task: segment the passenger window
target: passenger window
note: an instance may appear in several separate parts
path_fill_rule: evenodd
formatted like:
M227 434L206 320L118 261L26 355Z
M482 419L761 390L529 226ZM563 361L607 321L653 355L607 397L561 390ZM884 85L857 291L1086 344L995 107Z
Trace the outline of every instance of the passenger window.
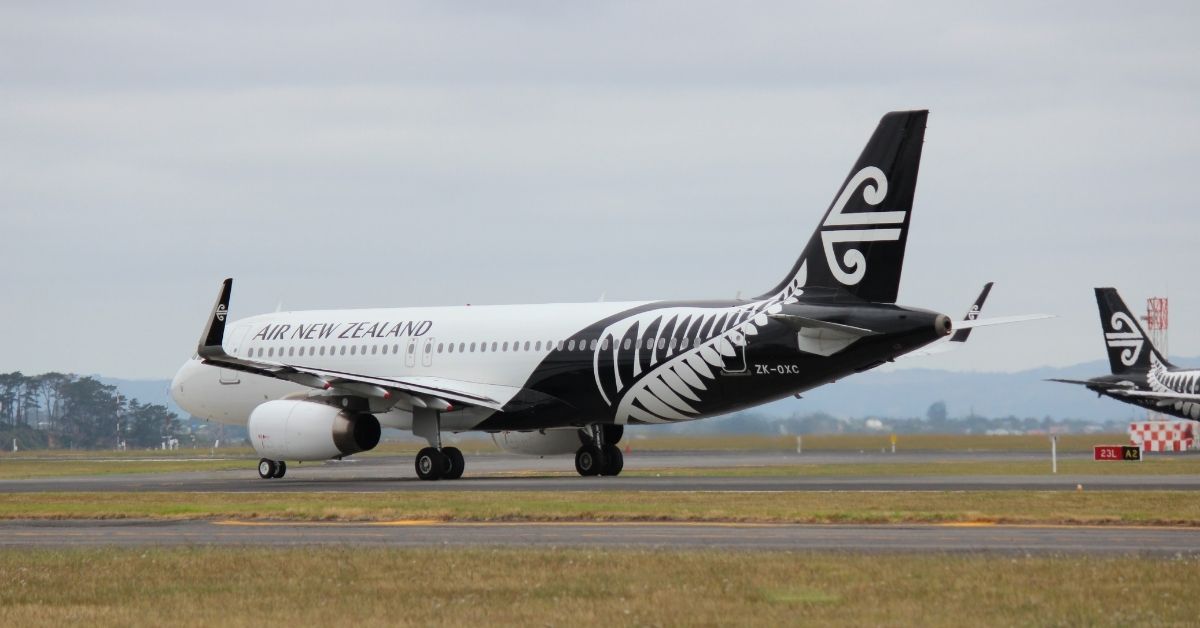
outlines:
M411 354L415 353L415 344L410 344L408 347L408 353Z
M657 342L657 348L660 350L664 349L666 344L666 339L660 337Z
M380 352L385 355L388 353L388 349L387 345L382 345L380 348Z
M461 343L461 341L458 346L459 347L458 350L460 353L463 352L465 345L465 343Z
M542 341L538 340L540 341L536 341L535 346L535 350L537 351L541 351L542 343Z
M355 356L357 347L355 346L351 346L350 349L350 354Z
M493 341L491 345L491 349L494 353L497 349L498 343L494 341Z
M482 342L481 344L480 342L480 352L483 353L487 351L487 346L488 346L486 342Z
M575 349L575 341L576 340L572 339L568 341L567 350L572 351Z
M509 344L506 340L502 345L502 351L508 351L509 345Z
M425 345L424 352L429 355L432 351L432 343L428 343Z
M530 342L525 340L523 350L528 351L530 350Z
M273 348L270 348L268 351L268 356L273 357L274 352Z
M477 343L473 342L469 344L469 351L473 353L476 349L476 344Z
M373 355L377 354L378 350L378 346L376 345L372 345L371 348L371 354Z
M321 346L319 350L319 355L324 356L325 354L325 350L326 350L324 346Z
M589 350L594 351L595 351L597 344L597 340L592 338L589 342Z
M631 343L631 339L629 338L625 338L622 343L622 348L626 350L630 349Z
M443 353L443 349L444 345L443 343L439 343L438 346L437 351L439 354Z
M562 340L558 340L556 348L558 351L562 351L564 347L564 343Z

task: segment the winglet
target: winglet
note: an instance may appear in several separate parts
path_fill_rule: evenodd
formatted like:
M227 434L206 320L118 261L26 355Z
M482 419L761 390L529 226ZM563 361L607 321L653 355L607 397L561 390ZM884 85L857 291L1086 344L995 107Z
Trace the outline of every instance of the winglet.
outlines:
M214 358L224 356L223 341L224 333L228 312L232 286L232 278L226 278L222 284L222 288L200 340L197 353L204 358Z
M977 299L965 316L963 320L976 320L981 313L984 304L988 296L993 285L993 282L987 282L983 288ZM952 342L966 342L970 334L970 329L960 329L956 330L950 340Z

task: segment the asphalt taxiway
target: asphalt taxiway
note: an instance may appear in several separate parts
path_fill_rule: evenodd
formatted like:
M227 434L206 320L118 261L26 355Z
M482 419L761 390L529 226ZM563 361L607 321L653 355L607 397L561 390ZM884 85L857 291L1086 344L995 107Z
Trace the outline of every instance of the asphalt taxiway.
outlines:
M607 490L659 491L869 491L1074 490L1081 485L1085 490L1200 490L1200 475L1075 475L1051 474L1048 456L1019 453L954 453L936 452L895 454L850 452L803 454L780 452L643 452L628 456L622 476L584 478L574 474L571 457L533 458L503 454L468 455L467 474L460 480L427 482L416 479L410 456L378 456L335 462L290 465L285 479L262 480L257 477L254 460L246 460L245 470L115 474L0 481L0 493L49 492L202 491L207 492L378 492L401 491L584 491ZM911 464L971 462L1018 461L1045 462L1046 472L1038 475L838 475L838 465L882 463ZM788 465L821 465L820 475L775 473L755 475L755 468ZM715 474L672 475L661 470L721 469ZM1060 456L1060 460L1085 458L1079 455Z
M1200 553L1200 528L1181 528L921 525L828 525L677 523L460 523L405 521L369 523L316 522L306 523L246 521L0 521L0 547L203 546L251 545L266 546L332 545L407 547L447 547L492 546L530 548L580 547L621 547L625 548L885 552L993 552L1031 554L1106 554L1195 555Z

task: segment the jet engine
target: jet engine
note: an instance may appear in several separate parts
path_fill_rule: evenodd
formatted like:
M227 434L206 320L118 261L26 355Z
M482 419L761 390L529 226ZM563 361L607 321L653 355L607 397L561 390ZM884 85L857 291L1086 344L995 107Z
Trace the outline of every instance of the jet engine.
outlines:
M264 458L275 460L322 460L339 457L373 449L380 441L381 427L375 416L367 413L355 413L320 403L296 400L276 400L266 402L256 407L251 414L247 426L253 447Z
M549 429L533 431L506 431L492 434L493 441L503 450L510 453L541 456L567 454L573 454L585 443L589 441L586 430L573 429ZM616 445L623 435L623 425L603 425L605 443Z

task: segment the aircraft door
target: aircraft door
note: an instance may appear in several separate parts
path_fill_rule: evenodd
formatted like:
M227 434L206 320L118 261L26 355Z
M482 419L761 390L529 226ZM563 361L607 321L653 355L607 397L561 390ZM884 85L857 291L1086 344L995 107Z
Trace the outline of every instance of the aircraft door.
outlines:
M415 365L417 346L418 342L416 338L410 338L407 343L405 357L405 363L406 367L414 367Z
M422 365L429 368L432 364L435 339L433 338L428 338L425 342L422 351Z
M232 344L226 345L230 349L229 353L234 357L240 357L241 345L249 329L248 325L241 325L233 330L229 337L232 341ZM220 384L240 384L240 375L238 371L226 369L219 369Z
M731 337L729 341L732 347L733 355L728 355L722 354L722 370L723 374L732 375L740 375L748 373L748 365L746 353L747 340L744 334L739 331L735 331L730 334Z

